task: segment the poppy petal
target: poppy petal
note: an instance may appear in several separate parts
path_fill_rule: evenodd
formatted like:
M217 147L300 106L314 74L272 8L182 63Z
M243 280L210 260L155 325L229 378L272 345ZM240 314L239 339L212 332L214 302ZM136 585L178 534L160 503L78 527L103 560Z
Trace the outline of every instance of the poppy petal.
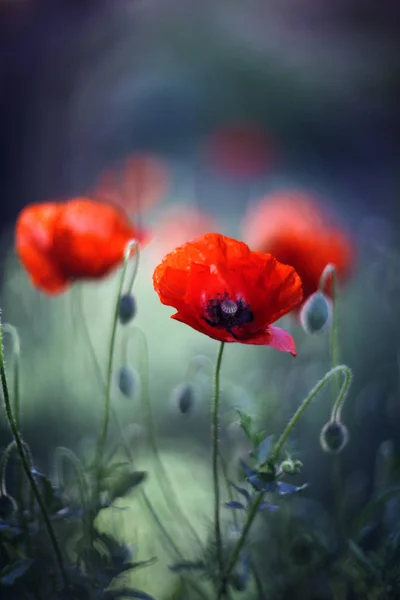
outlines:
M328 209L309 195L298 191L290 190L276 193L262 199L257 205L250 208L243 222L243 235L253 249L271 253L279 262L293 266L302 281L303 291L303 302L318 289L320 278L325 267L330 263L335 265L339 281L344 280L349 276L354 262L355 249L350 237L343 227L333 221ZM325 293L332 294L331 282L327 282Z
M58 294L65 290L69 283L59 267L53 253L54 226L60 210L60 203L48 203L29 205L22 210L18 217L15 230L15 249L20 260L27 272L32 283L41 290L49 294Z
M60 213L55 225L54 240L54 253L61 270L72 279L93 278L100 278L106 275L122 263L126 246L131 239L136 239L140 242L143 237L142 232L134 229L123 212L113 205L93 201L86 198L76 198L63 205L63 209Z

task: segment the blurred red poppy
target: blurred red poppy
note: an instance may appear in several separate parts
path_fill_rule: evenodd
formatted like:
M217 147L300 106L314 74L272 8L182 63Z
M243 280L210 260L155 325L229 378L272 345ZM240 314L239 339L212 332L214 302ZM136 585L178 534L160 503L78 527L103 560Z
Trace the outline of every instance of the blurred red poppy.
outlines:
M344 280L349 276L354 260L355 250L350 238L345 229L332 221L327 211L316 200L305 194L294 191L279 192L261 200L257 206L251 208L244 220L242 230L244 238L251 248L263 252L271 252L280 262L293 266L301 278L303 287L303 302L318 289L320 277L327 264L331 263L335 265L339 280ZM331 295L331 281L328 280L324 291Z
M196 206L180 205L177 204L172 206L161 215L158 223L155 223L152 229L152 251L159 256L163 256L172 249L183 244L188 239L193 239L209 231L213 230L216 223L213 216Z
M105 276L122 263L126 246L129 240L137 239L142 245L146 238L144 232L133 227L123 212L110 204L96 202L86 198L76 198L66 202L53 202L26 206L19 215L16 226L16 251L33 284L47 294L59 294L75 281L81 279L97 279Z
M130 157L101 175L93 191L89 194L97 199L117 205L129 215L137 215L149 210L160 201L167 191L170 175L165 165L160 159L147 155L138 154Z
M222 173L232 177L241 177L245 178L258 175L268 168L274 159L275 151L266 135L259 128L254 125L243 123L234 123L223 127L206 138L205 149L206 160L210 163Z
M279 263L273 256L251 251L246 244L217 233L208 233L181 246L166 256L156 268L153 275L154 287L163 304L174 307L177 311L172 318L184 323L212 338L220 341L272 346L277 349L296 355L295 342L288 333L272 324L299 304L302 298L301 281L293 268Z

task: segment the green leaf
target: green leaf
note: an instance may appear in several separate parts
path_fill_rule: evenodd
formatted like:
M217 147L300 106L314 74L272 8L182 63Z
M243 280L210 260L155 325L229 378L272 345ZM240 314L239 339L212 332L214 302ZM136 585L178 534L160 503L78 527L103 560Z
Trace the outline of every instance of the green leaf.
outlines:
M110 505L118 498L124 497L127 494L133 489L142 483L147 478L147 472L141 471L136 471L132 472L127 471L117 474L109 483L109 485L105 488L108 493L108 501Z
M8 586L12 586L18 579L24 575L31 566L34 560L28 558L24 558L11 564L3 569L0 573L0 585Z
M237 409L236 410L237 414L238 412L239 417L239 421L240 425L248 439L252 442L253 442L253 434L252 427L253 421L252 417L244 412Z

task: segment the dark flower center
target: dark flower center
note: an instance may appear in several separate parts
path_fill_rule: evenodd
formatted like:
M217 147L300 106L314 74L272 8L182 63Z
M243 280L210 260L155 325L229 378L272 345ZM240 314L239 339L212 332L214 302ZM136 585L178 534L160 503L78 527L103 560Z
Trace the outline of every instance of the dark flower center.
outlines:
M232 300L226 291L224 294L220 294L215 298L209 299L206 308L207 317L203 317L208 324L213 327L224 328L234 337L236 337L231 330L235 327L240 327L244 324L252 322L254 317L249 305L242 299Z

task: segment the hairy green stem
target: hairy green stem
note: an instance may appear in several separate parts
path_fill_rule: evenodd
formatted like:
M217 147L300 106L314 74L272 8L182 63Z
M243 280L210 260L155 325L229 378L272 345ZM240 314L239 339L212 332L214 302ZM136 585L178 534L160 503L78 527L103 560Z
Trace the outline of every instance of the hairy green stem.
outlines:
M329 263L325 268L320 278L319 287L319 291L323 294L328 278L331 277L332 285L332 320L330 332L330 342L331 364L332 368L336 367L339 363L338 325L338 283L337 272L334 264ZM334 384L334 388L333 397L336 398L338 393L338 377L335 377L333 382ZM333 421L335 421L340 417L332 414Z
M159 452L154 424L153 414L149 390L149 355L146 337L139 327L132 328L141 339L143 349L140 354L141 362L140 368L142 384L142 394L145 411L145 417L151 448L156 461L156 468L158 472L159 482L167 505L172 514L175 513L178 522L184 523L201 549L203 547L200 539L190 522L186 517L163 465Z
M274 461L278 460L283 447L292 431L297 424L302 415L308 406L321 389L330 379L335 378L337 374L341 373L345 377L340 391L334 405L333 411L338 410L345 400L352 377L352 372L350 368L345 365L340 365L329 370L325 375L314 387L292 417L277 442L272 452L270 459Z
M139 248L137 240L133 240L128 243L125 251L123 264L115 307L109 348L106 387L104 413L102 428L98 443L95 462L97 473L96 497L100 494L104 450L107 438L110 416L111 394L113 367L117 329L119 316L120 304L129 261L133 249L135 249L135 259L134 276L136 276L139 259ZM131 285L133 285L134 277L131 281Z
M211 409L212 427L212 467L213 479L214 501L214 526L217 558L220 577L224 578L224 569L220 517L220 492L218 470L219 446L219 412L220 390L220 376L222 360L225 343L221 342L219 348L215 370L214 383L214 389L212 397Z
M10 442L3 452L1 456L0 465L0 496L3 495L3 496L7 495L6 480L6 469L9 457L14 449L17 448L16 442L14 441Z
M78 301L78 315L82 323L83 332L84 332L93 363L96 370L104 394L106 390L106 382L95 351L87 324L84 315L82 303L82 296L79 294ZM167 530L162 523L153 507L149 498L145 491L141 488L141 494L146 507L155 521L162 534L166 539L169 545L173 550L180 560L184 558ZM121 441L121 446L132 466L134 463L133 455L125 439L116 411L111 406L111 417L113 418L115 426L117 430L118 436ZM133 282L131 277L131 287L127 289L131 290Z
M68 587L69 581L59 546L45 505L43 501L29 464L24 447L24 443L21 438L12 410L6 375L3 350L3 330L0 322L0 373L7 418L20 456L24 471L29 482L33 494L37 502L54 549L56 559L64 585Z
M273 462L277 462L282 449L288 438L291 432L298 422L305 410L325 384L339 373L343 374L344 380L335 405L341 405L348 391L352 376L352 372L350 368L344 365L339 365L327 373L314 387L295 413L287 425L284 431L280 437L271 454L270 459ZM252 504L247 516L246 522L241 535L236 545L226 571L225 572L225 578L228 578L235 566L239 557L241 551L246 541L250 529L264 496L264 492L258 492ZM221 590L218 599L222 598Z
M339 364L338 318L338 281L337 272L334 264L329 263L325 268L321 276L319 284L319 291L323 292L328 278L331 277L332 287L332 321L330 331L330 342L331 364L332 369ZM334 498L335 510L339 524L341 521L342 506L341 497L341 462L342 456L339 454L333 457L332 483L334 491ZM335 402L331 414L331 422L335 423L340 420L341 409L344 402ZM333 398L337 398L338 392L338 377L336 376L333 381Z

